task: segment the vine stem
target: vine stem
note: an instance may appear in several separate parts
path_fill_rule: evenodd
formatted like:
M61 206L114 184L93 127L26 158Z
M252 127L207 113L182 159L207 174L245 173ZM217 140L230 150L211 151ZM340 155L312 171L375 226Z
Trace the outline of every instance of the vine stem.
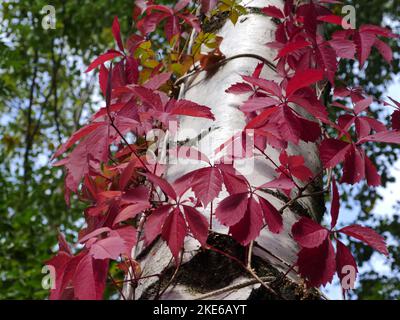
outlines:
M302 188L296 183L292 177L288 175L285 171L278 166L276 162L272 160L272 158L267 155L265 151L260 148L256 146L255 147L256 149L262 153L262 155L264 155L276 168L278 170L294 183L297 188L300 189Z
M198 297L193 299L194 300L202 300L218 295L231 291L241 289L246 287L252 285L259 283L258 279L252 279L241 283L229 286L213 291L209 292ZM264 282L271 282L275 280L277 278L273 277L262 277L258 278Z
M237 258L225 252L210 245L206 245L208 249L214 251L223 255L236 262L255 279L259 283L268 291L274 295L279 297L284 300L286 300L281 294L277 292L271 287L262 280L255 272L252 268L250 268Z
M314 176L314 178L307 183L307 184L300 188L299 193L296 197L287 202L284 206L280 208L279 212L282 213L285 209L289 207L299 199L302 198L306 197L310 197L323 194L329 192L329 187L331 182L332 176L332 171L330 168L328 171L328 177L327 186L323 190L317 191L312 193L304 194L303 193L307 188L310 185L314 182L316 178L322 174L323 170L321 170L318 174Z
M183 257L183 249L181 252L181 257L177 266L172 276L169 280L168 282L161 292L157 295L156 300L157 300L162 296L172 283L175 279L179 271L180 267L182 263Z
M119 292L119 293L123 299L124 300L126 300L126 298L122 290L111 275L112 274L108 273L108 277L109 277L113 284L117 289Z

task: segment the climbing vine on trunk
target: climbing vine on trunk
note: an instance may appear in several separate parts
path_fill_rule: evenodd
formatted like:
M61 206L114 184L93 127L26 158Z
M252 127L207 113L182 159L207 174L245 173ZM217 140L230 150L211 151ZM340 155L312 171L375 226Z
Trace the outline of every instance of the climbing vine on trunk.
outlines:
M65 199L69 203L72 192L88 205L84 213L86 227L79 233L79 244L72 250L60 233L59 240L59 253L46 263L56 269L55 289L51 290L50 299L101 299L107 284L115 287L122 294L122 284L128 280L134 286L143 276L135 254L139 241L148 247L159 238L166 242L177 265L181 263L185 237L193 237L206 250L213 250L244 266L249 273L267 289L273 291L251 268L251 261L240 261L207 243L208 235L213 232L212 217L228 228L231 237L251 252L253 244L264 227L276 235L283 230L282 212L303 198L330 194L331 225L327 228L309 216L301 217L292 227L292 234L299 247L297 262L290 268L304 278L309 287L318 287L331 282L335 274L343 281L350 267L357 273L356 261L339 236L344 235L358 239L383 254L388 254L384 238L367 226L353 225L335 229L339 217L340 199L337 183L356 184L365 179L370 186L380 186L379 171L363 149L365 143L400 143L400 103L392 99L388 102L374 100L363 92L362 88L350 88L335 76L341 59L356 59L361 69L375 47L390 64L393 52L383 40L397 37L390 30L372 25L364 25L357 29L343 29L342 17L334 15L329 8L330 1L285 2L284 7L267 6L258 12L276 21L275 41L265 44L265 50L275 50L276 58L272 62L251 52L227 58L219 48L222 39L210 31L209 25L215 16L224 16L234 23L249 10L233 0L199 1L179 0L173 8L137 0L133 13L136 32L123 42L117 16L111 26L116 46L95 59L85 71L99 70L99 84L105 103L86 125L74 133L55 153L54 158L61 158L54 165L65 167ZM213 73L230 61L245 57L255 58L260 62L251 75L241 75L242 81L225 88L228 94L249 97L240 107L246 119L246 126L218 148L212 158L181 142L164 144L164 140L153 133L174 134L182 117L204 118L211 123L216 119L210 107L180 98L181 87L189 77L201 73ZM276 178L253 186L235 166L235 161L256 156L264 158L275 166ZM316 173L307 166L301 154L287 154L288 144L298 145L300 141L316 143L323 169ZM164 159L202 162L202 167L171 181L165 178L167 164ZM385 124L371 117L368 110L373 101L393 110L392 122ZM267 190L282 193L289 200L281 207L276 207L260 195ZM317 31L325 24L338 25L329 40ZM312 192L307 188L317 180L327 181L324 189ZM268 145L280 153L279 163L272 160L265 151ZM115 264L126 276L116 280L110 270ZM264 79L261 75L264 68L275 74L275 80ZM224 189L228 195L218 203L213 203ZM333 96L333 104L325 105L324 94ZM155 34L161 25L164 34L161 41ZM206 219L203 211L211 207L211 219Z

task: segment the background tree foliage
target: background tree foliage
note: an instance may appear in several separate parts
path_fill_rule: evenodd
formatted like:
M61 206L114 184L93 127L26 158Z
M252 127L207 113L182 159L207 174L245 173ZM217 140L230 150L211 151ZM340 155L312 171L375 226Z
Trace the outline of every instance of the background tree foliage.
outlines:
M73 0L69 1L25 0L7 0L0 3L0 217L0 299L46 298L48 292L41 287L43 265L55 248L57 240L57 230L63 231L69 241L73 239L80 223L82 209L72 198L70 209L66 207L63 197L63 178L61 169L51 168L50 158L55 148L83 123L92 110L99 107L97 75L87 75L82 72L94 57L113 45L111 25L114 16L118 15L124 36L135 31L132 19L133 0ZM400 298L400 284L398 280L400 270L400 221L397 206L389 217L374 217L373 221L380 231L390 233L390 265L393 274L383 276L373 270L361 274L357 289L353 294L353 298L374 299ZM341 66L341 78L349 84L362 85L378 98L399 71L398 43L392 42L395 58L392 66L386 65L375 51L362 72L356 73L351 63ZM365 23L391 26L394 32L399 33L400 25L398 21L400 9L400 0L353 0L344 2L356 7L358 25ZM370 221L379 194L362 186L348 190L345 199L349 208L358 213L358 219ZM397 160L398 150L383 145L381 149L370 150L382 168L388 168ZM42 18L41 9L49 3L56 8L56 29L44 30L41 25ZM372 251L358 243L353 244L359 261L367 263L371 259ZM381 172L384 184L392 181L389 169ZM382 164L382 153L388 158L387 163ZM175 3L170 0L156 3ZM340 15L341 6L336 6Z

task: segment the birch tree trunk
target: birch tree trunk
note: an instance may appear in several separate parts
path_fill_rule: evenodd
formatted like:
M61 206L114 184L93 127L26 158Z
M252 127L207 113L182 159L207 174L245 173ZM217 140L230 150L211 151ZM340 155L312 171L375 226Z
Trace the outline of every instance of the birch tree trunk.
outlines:
M144 277L163 273L163 278L151 277L141 280L135 289L126 284L125 293L132 299L320 299L320 294L315 290L307 290L295 272L290 271L286 277L282 276L295 264L298 247L289 233L293 224L300 216L305 214L320 218L324 210L323 199L313 197L300 199L297 203L283 211L284 229L280 234L272 234L265 227L254 243L252 251L252 267L256 273L273 291L268 290L256 279L233 260L213 251L202 249L195 239L188 237L185 241L185 250L180 268L176 269L169 249L161 239L150 248L139 248L139 254L135 258L140 262ZM215 116L215 121L204 119L185 117L181 120L178 140L193 139L206 130L196 147L212 159L214 150L231 137L235 130L243 129L245 122L244 114L239 110L240 104L248 98L244 95L235 95L224 92L232 84L243 81L239 75L250 75L260 61L255 58L243 57L231 60L212 73L201 72L187 79L182 90L182 98L210 107ZM277 53L264 45L268 42L273 41L275 24L269 17L259 14L253 9L273 5L283 8L283 1L275 0L248 0L244 2L251 13L240 17L235 26L230 20L220 21L221 27L216 33L223 38L220 49L227 58L240 54L255 54L272 61ZM262 157L253 159L234 165L253 185L260 185L275 178L277 173L273 164ZM212 229L217 233L211 233L207 243L245 262L247 251L227 236L228 229L213 219ZM298 146L289 144L287 153L303 155L309 168L315 173L321 170L316 147L313 143L300 142ZM183 174L197 168L192 165L172 165L167 170L167 177L171 182ZM278 209L285 205L286 200L283 194L261 194ZM264 66L262 76L267 79L278 80L272 69ZM265 151L272 160L279 164L278 153L275 149L268 147ZM213 204L214 209L227 194L224 189ZM321 185L317 183L310 187L313 191L320 189ZM209 220L210 206L203 212Z

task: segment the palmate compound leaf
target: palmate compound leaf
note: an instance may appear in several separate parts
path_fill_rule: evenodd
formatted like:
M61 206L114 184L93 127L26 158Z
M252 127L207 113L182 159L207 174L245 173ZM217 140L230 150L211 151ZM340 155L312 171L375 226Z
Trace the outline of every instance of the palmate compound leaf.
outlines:
M93 259L92 255L86 254L79 262L76 268L72 281L74 289L74 295L77 299L82 300L100 300L103 298L103 294L105 286L105 281L107 277L108 264L108 260L99 260Z
M185 215L189 228L193 235L200 243L203 247L205 245L207 240L208 234L209 224L206 218L198 210L194 208L189 206L183 205L183 208Z
M170 112L172 116L173 115L183 115L188 116L205 118L213 120L215 120L215 118L211 111L210 107L203 106L191 101L182 99L175 102Z
M263 226L263 213L261 209L260 204L252 197L250 197L247 204L247 207L242 218L239 222L235 224L230 226L229 231L234 239L243 245L248 245L252 240L256 239L260 232Z
M329 138L330 139L324 139L320 145L319 150L321 160L325 168L333 168L338 164L344 161L346 154L351 147L351 144L343 141Z
M263 214L265 220L269 230L273 233L279 234L283 229L283 220L282 216L278 210L269 202L265 199L263 197L259 196L258 198Z
M238 223L244 216L248 206L249 196L248 192L243 192L245 193L233 194L227 197L220 202L216 210L215 214L218 220L224 225L228 226L232 226Z
M317 37L317 20L339 24L339 17L333 16L321 6L312 4L300 6L301 13L297 12L293 1L285 1L284 12L272 6L263 9L264 13L279 19L285 18L285 22L278 26L274 45L280 52L281 58L277 67L278 74L286 79L279 83L259 78L262 66L250 77L242 77L247 83L233 85L227 92L234 93L246 93L269 98L253 102L242 108L246 111L261 111L246 127L260 130L260 137L275 147L286 148L287 142L316 141L320 136L319 124L304 119L286 104L292 102L298 104L316 118L329 126L333 126L324 107L318 102L313 85L325 76L332 82L336 65L336 57L353 58L357 46L357 56L363 65L374 45L388 62L392 59L391 49L377 37L394 37L385 29L372 26L363 26L360 31L346 30L329 42ZM138 209L134 201L122 203L121 218L115 208L109 208L112 214L99 211L98 215L88 217L90 223L101 221L96 233L91 227L85 248L74 258L64 242L54 263L62 275L58 297L64 297L72 291L77 299L98 298L103 294L108 259L117 257L123 251L127 254L136 242L136 230L130 226L111 230L119 223L136 216ZM113 114L126 109L123 103L111 103L111 91L113 100L119 101L128 89L123 87L128 83L135 84L144 76L142 87L131 91L133 98L142 100L140 106L149 112L145 115L141 114L146 120L147 129L151 128L153 119L164 124L171 118L183 115L213 119L210 109L184 100L167 102L167 94L154 92L172 75L160 76L161 64L153 70L151 80L146 81L148 76L139 70L139 60L131 60L119 51L111 50L100 56L89 66L88 71L101 65L100 74L100 86L107 99L108 108L103 108L95 118L107 115L107 111L111 110ZM217 167L230 196L217 207L217 216L229 227L234 237L244 245L257 237L262 227L264 218L271 232L278 232L283 228L282 215L267 201L250 195L247 181L228 170ZM378 175L372 163L358 145L368 141L399 143L398 131L386 132L374 122L360 117L354 120L359 143L349 143L338 140L324 141L320 151L325 167L331 168L340 163L345 162L344 180L353 183L365 176L370 184L377 184ZM75 191L82 177L92 181L109 178L108 149L111 143L121 141L107 124L103 126L110 135L95 133L103 125L91 124L75 134L61 150L61 154L83 137L87 137L68 158L61 161L68 168L67 185ZM355 263L349 251L338 240L336 262L331 242L323 228L314 226L307 229L305 224L294 231L300 244L317 247L300 249L298 263L300 274L306 277L311 285L325 284L331 280L332 268L339 270L342 265ZM150 242L161 234L177 260L188 230L204 245L209 226L205 218L194 208L183 205L184 213L175 205L162 205L150 213L144 227L146 242ZM183 12L190 0L180 0L173 8L149 3L147 18L136 23L143 34L154 31L161 22L167 20L164 26L168 39L182 32L182 21L198 30L199 25L196 18ZM172 184L157 176L147 178L176 200L184 191L195 185L195 195L206 205L219 193L221 183L216 170L207 169L196 179L190 174L180 181ZM90 201L99 201L106 193L121 192L131 187L135 178L117 179L91 188ZM384 243L377 235L358 227L350 226L339 230L366 242L385 254ZM118 21L115 17L112 29L118 48L124 50ZM310 176L308 171L305 175L299 161L295 160L290 166L300 180ZM332 228L336 223L339 203L335 204L338 195L333 184L332 214ZM132 53L147 39L137 35L126 48ZM103 63L119 56L125 59L116 65L112 73L106 70ZM269 186L288 186L291 179L287 181L272 181ZM287 60L295 73L288 76L283 60ZM215 1L202 1L205 8L217 5ZM399 129L399 122L395 113L393 120L393 129ZM125 174L130 177L136 168L133 164ZM366 108L359 102L355 112L361 112ZM135 19L146 11L141 0L142 11L136 14ZM216 185L205 179L213 174ZM113 75L113 86L106 84L111 78L108 73ZM104 219L108 219L106 231L102 228ZM276 97L280 108L275 108L273 104ZM299 29L294 32L287 32L295 26ZM71 289L63 291L66 286L72 285ZM209 196L202 188L210 190ZM295 58L301 53L301 61ZM111 225L117 215L115 226ZM306 70L312 65L316 69ZM353 103L363 99L358 97ZM282 93L286 89L286 98ZM120 190L114 189L119 184Z
M331 229L332 229L336 226L339 213L340 203L340 197L339 195L336 181L334 177L332 177L332 184L331 182L332 188L332 193L331 208L330 212L331 216Z
M337 231L359 240L360 240L379 252L385 255L389 255L384 238L378 234L372 229L368 227L364 227L359 225L351 225L343 228Z
M85 72L87 73L99 66L99 65L104 64L104 63L117 57L122 57L123 55L123 54L115 50L110 50L105 53L101 55L92 62L86 70Z
M306 181L310 180L313 176L313 174L309 168L305 166L305 161L303 156L299 155L288 155L285 150L280 153L279 159L281 164L281 166L275 170L278 172L286 172L290 175L302 181Z
M178 208L175 208L168 216L165 220L164 224L162 228L162 234L161 232L162 237L167 243L174 257L175 261L180 261L180 253L182 248L183 248L185 236L187 235L187 228L185 220L182 214Z
M352 285L355 282L358 270L356 262L353 256L348 248L340 241L336 239L336 271L341 283L342 288L346 288L347 285L347 290L351 289ZM355 276L351 278L353 274Z
M268 16L279 19L283 19L284 18L284 14L283 13L279 8L275 6L270 5L261 9L262 13L263 13Z
M247 245L252 241L256 239L264 226L264 220L265 220L269 229L273 233L279 233L283 228L283 220L281 215L272 204L260 196L249 196L248 192L244 193L234 194L222 200L219 207L217 208L216 215L222 224L229 226L229 231L234 239L243 245ZM235 209L229 209L232 205ZM236 210L232 216L232 210ZM228 200L224 202L227 198Z
M98 259L102 260L107 259L111 259L116 260L119 256L127 251L125 241L121 238L117 236L113 236L115 237L110 237L96 241L95 243L91 245L90 249L90 253L94 259Z
M302 88L307 87L323 79L324 74L323 70L313 69L309 69L309 70L297 72L289 81L287 85L286 92L286 96L289 97L298 90Z
M307 41L303 39L302 39L287 43L279 52L276 59L283 57L289 54L297 51L311 45L310 42Z
M197 170L193 178L192 189L196 196L202 203L205 208L208 204L218 196L222 188L223 178L221 174L219 169L215 167L208 167Z
M164 179L159 177L156 175L149 172L147 173L143 173L143 175L147 177L147 179L153 183L157 186L160 187L163 192L165 192L166 195L172 199L175 200L177 199L177 195L174 189L169 182L168 182Z
M320 151L320 158L325 168L332 168L344 161L343 168L343 175L341 181L351 184L355 184L365 178L367 179L368 185L377 186L381 184L381 179L374 164L372 162L366 155L364 151L359 146L339 140L333 139L325 139L321 144L319 149ZM367 139L362 138L358 143L362 143L369 140L368 136Z
M325 228L311 219L307 217L303 217L292 226L292 234L297 243L304 248L314 248L320 246L327 238L330 232Z
M156 239L156 237L160 235L162 231L162 227L167 217L173 206L171 205L164 205L164 206L154 209L148 217L145 224L144 225L144 231L145 241L147 245L149 244Z
M239 172L234 169L233 165L223 164L217 164L216 166L220 171L222 175L225 187L230 195L238 193L244 193L248 191L248 183L245 177L240 174Z
M119 223L135 217L141 212L151 207L151 204L148 202L137 202L139 203L134 203L127 206L119 212L115 219L113 223L113 225L115 225Z
M120 31L120 26L119 21L117 16L115 16L113 21L112 28L112 32L115 40L117 44L119 49L123 52L124 50L123 42L122 41Z
M333 246L331 240L327 237L319 246L311 248L303 248L299 251L297 263L300 275L306 279L308 285L314 287L324 286L328 283L332 281L334 275L336 270L335 254Z

